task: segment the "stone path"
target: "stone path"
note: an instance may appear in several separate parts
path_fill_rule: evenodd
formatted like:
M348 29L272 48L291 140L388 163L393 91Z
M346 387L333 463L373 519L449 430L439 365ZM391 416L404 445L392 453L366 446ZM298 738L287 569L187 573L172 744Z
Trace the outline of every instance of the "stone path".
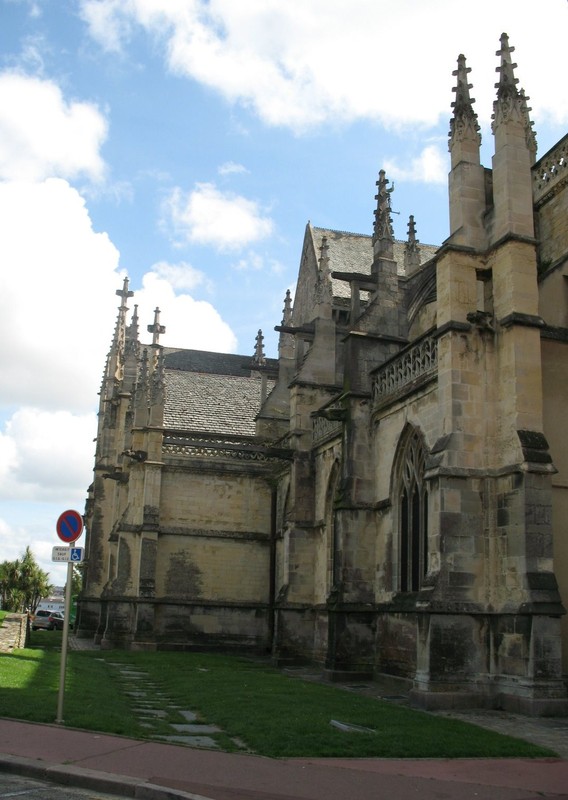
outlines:
M190 709L183 708L175 703L154 683L146 672L121 663L100 658L116 672L125 695L131 698L133 705L132 710L150 738L162 741L209 749L225 749L218 739L222 737L231 741L241 751L246 750L246 746L240 741L227 736L218 726L199 722L197 713Z
M231 741L241 752L247 752L246 744L236 738L231 738L217 726L200 723L194 710L179 707L154 684L146 673L123 664L102 659L119 671L120 679L126 683L125 692L136 701L134 709L151 739L210 749L226 749L219 740ZM568 761L568 718L539 718L499 711L474 709L460 711L430 712L451 717L501 733L523 739L550 749ZM335 684L338 688L404 705L410 705L408 693L400 682L372 681L367 683L345 684ZM321 672L304 667L283 669L284 673L303 680L322 682ZM89 641L70 637L70 649L100 649Z

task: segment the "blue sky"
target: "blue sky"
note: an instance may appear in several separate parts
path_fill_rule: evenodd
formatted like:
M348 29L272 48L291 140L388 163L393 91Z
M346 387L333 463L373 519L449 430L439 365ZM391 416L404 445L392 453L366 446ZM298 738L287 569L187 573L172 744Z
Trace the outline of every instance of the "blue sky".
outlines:
M566 132L568 109L563 48L550 46L549 35L535 36L534 3L524 0L479 1L457 12L454 0L209 0L0 0L0 221L2 368L0 391L0 560L17 558L28 544L55 582L63 582L65 568L51 563L57 516L68 507L82 511L93 464L97 393L119 303L114 293L128 273L144 331L157 304L167 331L162 344L252 354L258 328L264 331L267 355L276 356L275 326L280 322L285 289L294 289L305 224L371 234L377 173L383 167L396 188L392 196L395 236L405 239L409 214L415 215L418 238L433 245L447 237L447 139L457 56L465 53L483 137L482 160L489 167L493 147L490 126L500 33L509 33L520 84L529 96L541 156ZM565 32L567 0L547 0L546 19Z

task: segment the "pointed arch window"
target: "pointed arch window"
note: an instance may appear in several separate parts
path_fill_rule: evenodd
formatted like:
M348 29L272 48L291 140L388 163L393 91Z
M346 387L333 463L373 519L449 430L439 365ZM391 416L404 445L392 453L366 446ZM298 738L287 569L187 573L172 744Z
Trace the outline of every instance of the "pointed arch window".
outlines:
M402 593L419 591L427 571L428 553L428 490L424 479L425 465L425 454L421 439L415 431L408 437L402 453L399 501L399 589Z

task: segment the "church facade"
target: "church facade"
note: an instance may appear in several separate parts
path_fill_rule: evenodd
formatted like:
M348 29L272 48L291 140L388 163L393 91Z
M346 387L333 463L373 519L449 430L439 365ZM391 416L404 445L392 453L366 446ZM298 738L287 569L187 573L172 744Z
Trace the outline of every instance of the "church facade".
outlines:
M277 360L265 358L260 331L253 357L161 347L159 310L155 312L152 345L140 344L137 311L128 319L128 282L116 293L122 298L101 391L95 472L86 508L87 562L78 620L79 635L94 637L103 647L235 649L270 654L276 663L315 662L332 679L388 675L411 683L414 702L429 709L463 705L507 708L534 714L567 714L568 630L562 598L568 599L568 452L564 422L568 384L568 135L538 161L525 93L517 88L507 35L502 34L493 118L494 154L491 169L480 164L480 137L464 56L459 56L450 133L449 238L439 247L420 244L410 216L407 241L396 241L392 230L389 181L380 171L373 234L361 235L306 226L295 298L285 297Z

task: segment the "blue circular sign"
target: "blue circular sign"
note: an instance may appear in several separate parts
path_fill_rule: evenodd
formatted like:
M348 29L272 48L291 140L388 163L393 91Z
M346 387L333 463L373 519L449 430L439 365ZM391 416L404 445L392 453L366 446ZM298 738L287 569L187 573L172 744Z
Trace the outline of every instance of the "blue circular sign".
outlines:
M81 515L75 510L67 510L59 516L56 526L56 531L59 538L66 543L71 543L77 540L81 535L83 528L83 520Z

